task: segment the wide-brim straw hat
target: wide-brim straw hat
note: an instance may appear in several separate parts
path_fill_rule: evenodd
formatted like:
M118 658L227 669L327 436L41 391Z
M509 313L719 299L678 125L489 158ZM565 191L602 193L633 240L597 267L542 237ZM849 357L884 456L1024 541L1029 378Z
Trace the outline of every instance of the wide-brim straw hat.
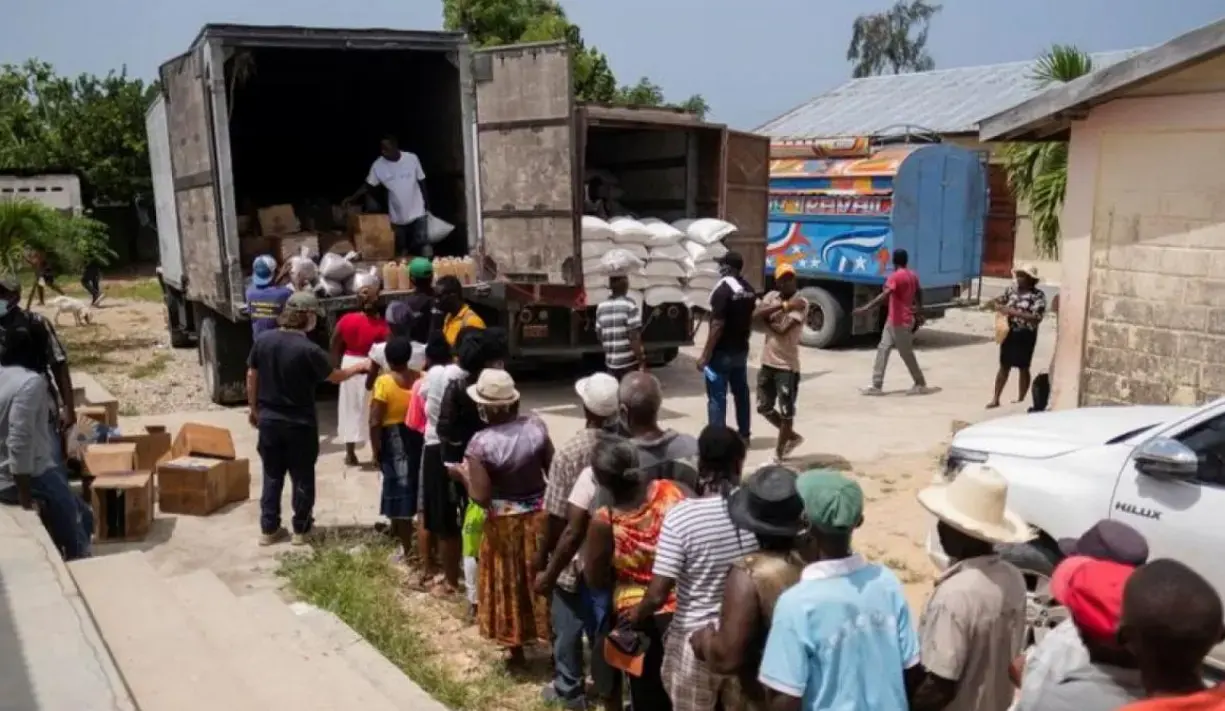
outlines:
M965 534L984 541L1003 544L1027 542L1037 535L1024 520L1006 508L1007 482L999 472L982 464L970 463L965 465L951 482L933 485L919 491L918 498L921 505L943 522Z
M1014 277L1024 274L1036 281L1040 278L1038 266L1028 263L1015 267L1012 272Z
M482 371L475 384L467 387L466 392L473 401L479 404L494 406L505 406L512 405L520 399L520 393L516 388L513 378L505 370L488 368Z

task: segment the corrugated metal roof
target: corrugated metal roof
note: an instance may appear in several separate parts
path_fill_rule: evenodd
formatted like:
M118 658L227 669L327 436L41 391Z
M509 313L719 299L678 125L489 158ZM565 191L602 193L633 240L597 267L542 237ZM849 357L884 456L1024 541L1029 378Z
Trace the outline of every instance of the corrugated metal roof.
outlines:
M948 69L917 73L875 76L852 80L760 126L755 132L777 138L828 137L900 133L907 127L941 134L976 133L979 121L1043 93L1043 88L1035 85L1030 76L1034 61L1025 61L991 65ZM1142 52L1145 48L1091 54L1095 69L1102 69Z

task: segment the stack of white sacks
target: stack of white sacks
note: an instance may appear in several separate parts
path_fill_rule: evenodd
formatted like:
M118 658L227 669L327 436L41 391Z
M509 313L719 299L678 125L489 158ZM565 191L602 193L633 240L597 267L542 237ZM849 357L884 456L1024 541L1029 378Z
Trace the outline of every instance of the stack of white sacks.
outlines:
M605 285L609 274L627 274L630 284L629 296L637 302L655 306L665 303L682 303L708 309L710 293L720 277L716 260L728 252L722 241L737 229L731 223L713 218L683 219L670 224L655 218L634 219L626 217L615 217L608 221L585 215L582 219L582 252L584 280L587 285L588 304L596 305L606 300L611 296Z

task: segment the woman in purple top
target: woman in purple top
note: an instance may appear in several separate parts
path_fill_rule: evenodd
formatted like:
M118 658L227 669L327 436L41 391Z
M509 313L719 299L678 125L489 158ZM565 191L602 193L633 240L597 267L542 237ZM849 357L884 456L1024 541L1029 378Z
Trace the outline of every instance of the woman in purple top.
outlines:
M453 468L453 473L465 481L471 501L486 509L487 515L479 556L478 612L481 634L509 649L511 664L523 662L523 644L532 641L550 643L551 633L547 598L532 593L532 563L547 516L543 508L545 477L555 451L544 422L534 414L519 415L519 394L510 375L503 370L487 368L467 391L488 427L475 434L467 446L464 463Z

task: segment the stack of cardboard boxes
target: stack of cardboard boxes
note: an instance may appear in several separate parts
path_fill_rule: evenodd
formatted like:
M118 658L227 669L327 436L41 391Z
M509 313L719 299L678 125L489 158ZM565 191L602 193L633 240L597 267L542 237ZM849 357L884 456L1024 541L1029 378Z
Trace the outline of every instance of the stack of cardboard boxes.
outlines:
M86 445L82 456L86 471L93 481L86 487L95 518L94 542L137 541L148 535L154 518L154 500L163 513L205 516L228 504L247 500L250 495L250 464L248 459L236 457L232 436L228 429L196 423L186 423L172 440L164 427L150 426L143 434L112 437L107 443Z
M380 261L395 257L394 236L388 214L357 214L336 205L327 218L313 218L308 214L308 224L305 230L292 205L284 204L260 208L255 217L243 216L239 217L240 257L244 270L249 269L255 258L264 254L272 255L281 264L300 254L304 246L309 254L318 255L331 251L344 254L351 250L359 252L365 261Z

